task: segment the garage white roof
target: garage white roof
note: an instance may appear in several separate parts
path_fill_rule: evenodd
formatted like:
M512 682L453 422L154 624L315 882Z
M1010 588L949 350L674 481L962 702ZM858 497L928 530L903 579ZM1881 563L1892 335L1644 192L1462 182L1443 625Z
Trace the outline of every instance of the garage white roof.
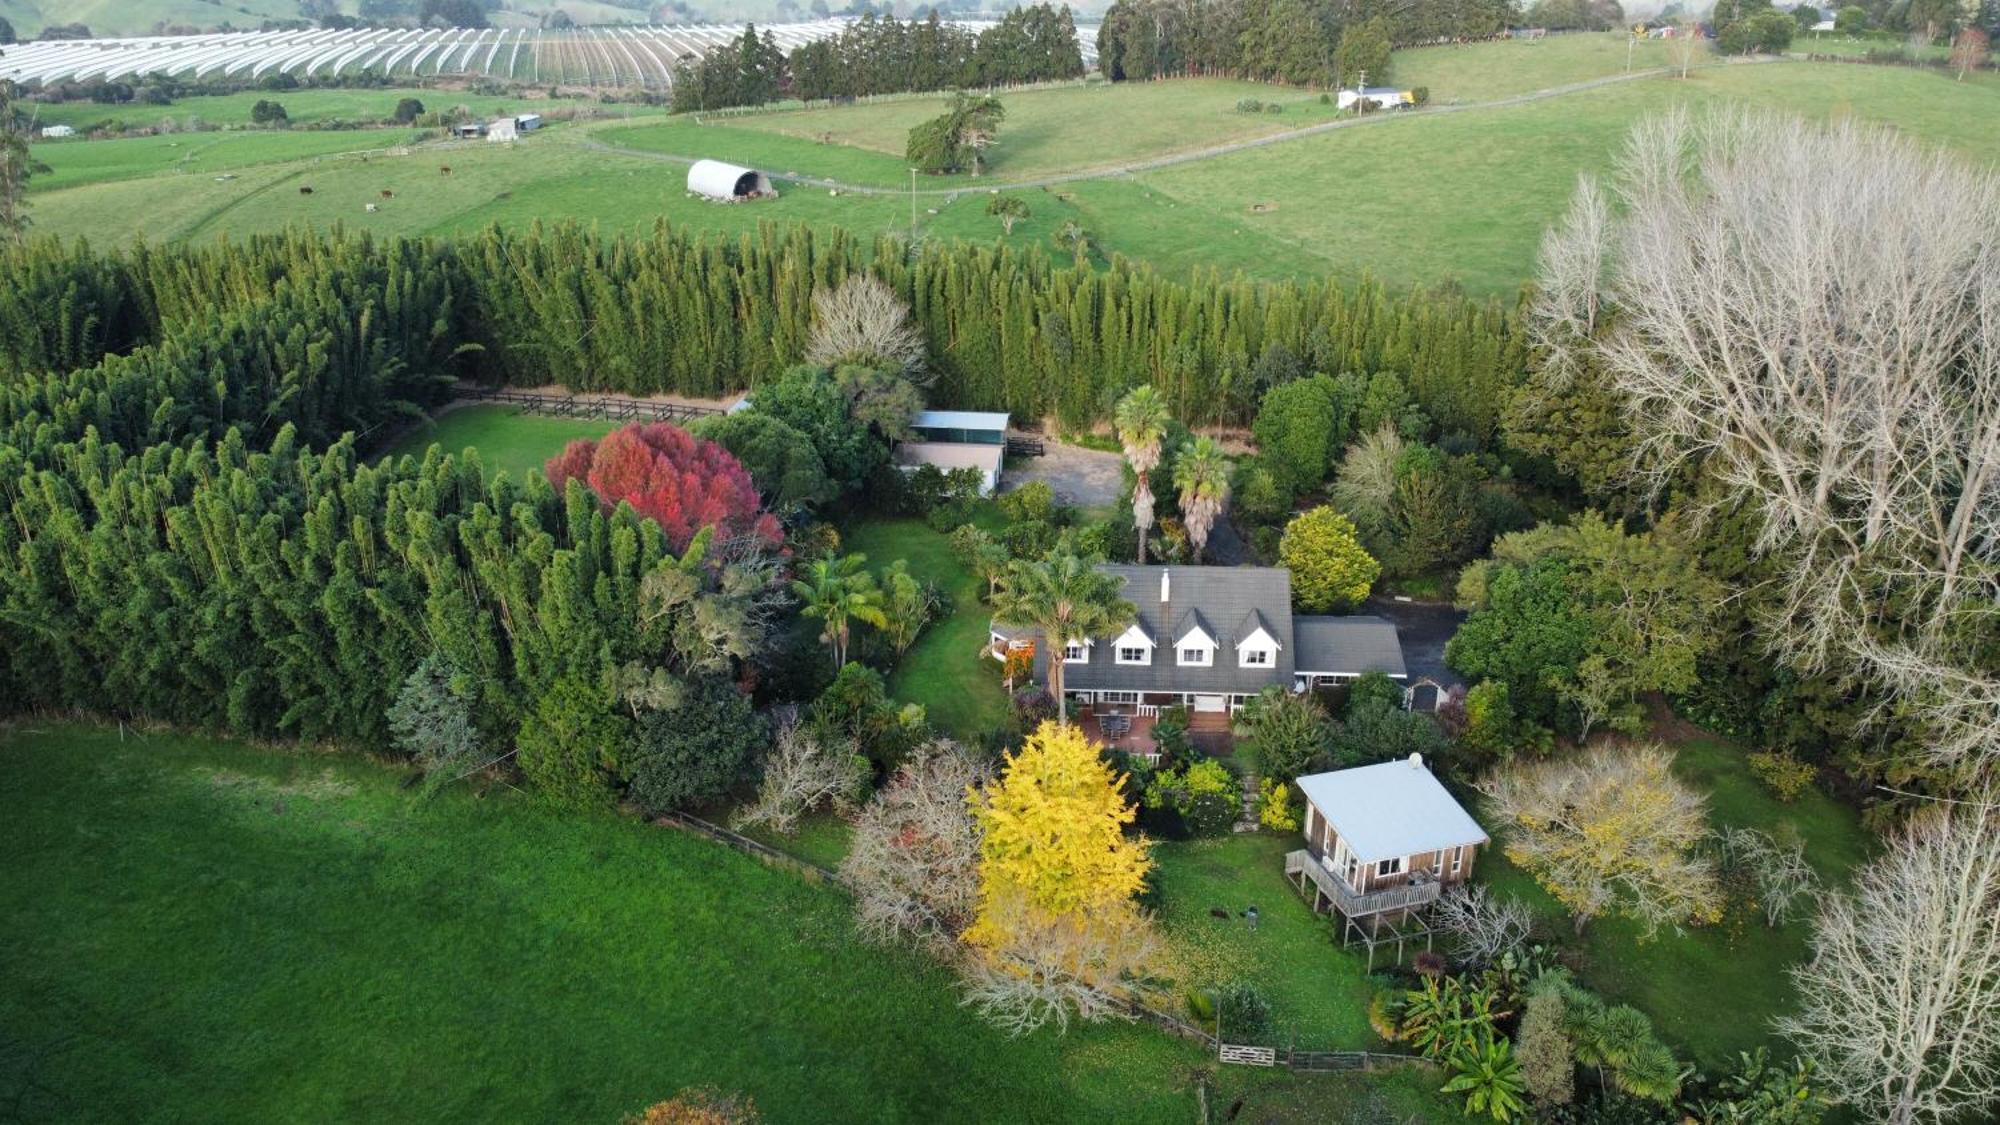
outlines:
M1417 755L1408 759L1299 777L1297 784L1362 863L1409 856L1457 846L1488 843L1488 835L1442 786Z
M1004 431L1009 423L1010 415L1006 413L936 410L925 410L918 413L912 422L915 427L927 429L958 429L992 431Z

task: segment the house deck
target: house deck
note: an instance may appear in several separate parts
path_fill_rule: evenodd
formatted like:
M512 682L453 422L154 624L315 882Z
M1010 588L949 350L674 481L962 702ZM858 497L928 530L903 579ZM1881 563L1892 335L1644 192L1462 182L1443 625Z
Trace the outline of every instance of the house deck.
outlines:
M1093 704L1076 712L1075 719L1087 738L1110 749L1157 761L1157 744L1152 734L1160 708L1148 706ZM1189 715L1189 736L1196 746L1210 756L1227 756L1234 750L1230 718L1227 714L1196 712Z

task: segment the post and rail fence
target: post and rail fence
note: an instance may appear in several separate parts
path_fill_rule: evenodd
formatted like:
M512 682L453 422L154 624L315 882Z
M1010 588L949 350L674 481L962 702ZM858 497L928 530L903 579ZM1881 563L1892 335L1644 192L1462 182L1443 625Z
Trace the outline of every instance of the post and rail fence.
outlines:
M568 394L520 390L461 383L455 390L454 399L467 402L492 403L514 406L521 412L573 418L601 418L616 421L680 421L723 414L727 410L719 406L654 400L613 395Z

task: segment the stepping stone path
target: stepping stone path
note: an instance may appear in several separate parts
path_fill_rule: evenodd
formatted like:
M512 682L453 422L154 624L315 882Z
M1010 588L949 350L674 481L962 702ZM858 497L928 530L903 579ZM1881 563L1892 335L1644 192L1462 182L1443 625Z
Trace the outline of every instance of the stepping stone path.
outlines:
M1257 817L1257 808L1259 797L1259 779L1255 774L1246 774L1242 776L1243 809L1242 816L1232 829L1236 833L1255 832L1261 827Z

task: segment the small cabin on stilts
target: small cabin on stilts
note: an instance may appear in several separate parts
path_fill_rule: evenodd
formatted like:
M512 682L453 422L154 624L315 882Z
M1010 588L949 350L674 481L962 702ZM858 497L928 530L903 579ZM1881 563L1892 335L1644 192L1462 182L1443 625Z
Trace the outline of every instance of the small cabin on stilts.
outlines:
M1316 909L1339 915L1343 945L1362 942L1368 947L1370 970L1377 945L1394 944L1400 960L1405 944L1421 937L1428 949L1432 936L1424 914L1445 888L1468 880L1478 849L1491 839L1434 776L1418 754L1406 759L1300 777L1297 782L1307 801L1303 829L1307 847L1287 854L1284 871Z

